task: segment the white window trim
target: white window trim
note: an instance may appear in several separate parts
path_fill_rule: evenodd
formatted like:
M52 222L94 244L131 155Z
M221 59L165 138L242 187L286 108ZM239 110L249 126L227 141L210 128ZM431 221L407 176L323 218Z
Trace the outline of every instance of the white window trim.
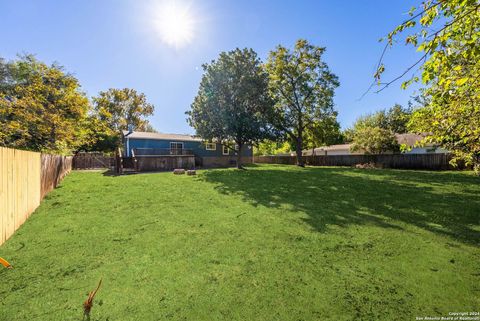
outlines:
M170 142L170 147L171 151L173 149L184 149L184 143L182 142ZM178 144L181 144L182 147L180 148L172 148L172 144L176 144L178 147Z
M229 155L229 150L228 146L224 145L222 145L222 155ZM226 148L226 153L225 151Z
M217 150L216 149L216 143L208 143L208 141L205 145L206 150L213 151ZM215 147L211 148L212 144Z

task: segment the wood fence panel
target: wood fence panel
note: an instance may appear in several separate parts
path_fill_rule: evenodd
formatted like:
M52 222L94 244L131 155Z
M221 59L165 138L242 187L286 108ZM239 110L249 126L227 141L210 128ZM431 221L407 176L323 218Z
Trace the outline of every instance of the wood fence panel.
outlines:
M108 156L98 152L80 152L73 157L73 169L88 169L113 168L115 159L114 157Z
M4 243L27 219L35 210L39 205L41 200L47 192L54 188L71 169L72 161L72 157L49 155L26 151L0 147L0 245Z
M41 157L41 199L50 191L54 189L61 181L72 169L72 156L64 156L56 155L42 154Z
M138 156L136 157L137 163L137 167L138 171L163 171L172 170L178 168L191 169L195 168L195 156L182 156L164 156L146 157ZM124 158L125 168L133 168L133 163L129 165L129 162L133 161L132 158Z
M343 155L321 156L304 156L303 159L307 165L316 166L353 166L360 164L372 163L387 168L410 169L420 169L439 170L452 169L449 163L451 156L448 154L387 154L383 155ZM284 164L296 164L296 156L257 156L253 159L255 163Z
M0 244L6 241L27 219L40 203L40 153L17 150L0 147Z

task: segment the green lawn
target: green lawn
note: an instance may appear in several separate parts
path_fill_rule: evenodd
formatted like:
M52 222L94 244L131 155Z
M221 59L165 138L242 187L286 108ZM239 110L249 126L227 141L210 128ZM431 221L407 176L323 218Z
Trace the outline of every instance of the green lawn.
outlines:
M72 172L57 189L49 194L35 213L0 250L0 256L10 260L15 269L0 269L0 320L82 320L82 301L102 277L103 283L92 311L92 320L415 320L416 316L447 316L448 312L479 311L480 304L480 179L467 172L431 172L388 170L359 170L347 168L301 168L271 165L250 167L245 171L231 169L202 171L198 176L175 176L170 173L143 174L116 177L97 172Z

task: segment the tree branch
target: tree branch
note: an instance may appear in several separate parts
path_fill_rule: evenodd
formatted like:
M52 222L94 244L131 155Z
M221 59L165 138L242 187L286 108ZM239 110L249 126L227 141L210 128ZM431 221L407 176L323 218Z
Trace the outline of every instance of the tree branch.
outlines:
M433 43L440 33L449 27L463 19L467 15L477 10L480 6L480 5L476 5L473 9L468 11L459 17L450 22L446 24L440 29L425 38L434 37L431 41L431 44L423 56L412 65L407 68L402 74L387 82L382 84L383 87L374 93L378 93L382 91L395 82L402 78L411 70L416 66L423 60L425 60L431 51ZM402 25L417 18L422 14L441 3L436 3L410 19L403 22ZM387 43L384 48L380 57L379 61L377 65L377 70L381 65L383 61L385 54L389 44ZM371 90L378 82L374 80L365 92L361 96L358 100L360 100L371 91Z

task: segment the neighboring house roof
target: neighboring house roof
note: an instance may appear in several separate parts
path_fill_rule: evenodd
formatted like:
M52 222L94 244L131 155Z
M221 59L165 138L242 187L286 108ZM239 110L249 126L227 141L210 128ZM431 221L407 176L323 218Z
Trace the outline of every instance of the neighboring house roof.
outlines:
M333 151L338 150L350 150L351 144L338 144L337 145L333 145L321 147L320 146L319 150Z
M419 142L424 139L428 135L425 133L420 134L410 133L403 134L395 134L398 144L402 144L406 145L410 147L415 147L415 144ZM350 150L351 144L338 144L336 145L324 146L315 148L315 153L320 152L327 151L337 151ZM306 149L302 152L311 155L312 149ZM423 147L430 147L434 146L433 144L427 143Z
M291 151L293 152L281 153L276 154L272 155L268 155L271 156L294 156L295 154L295 152Z
M415 147L416 143L417 143L424 139L427 135L426 133L419 134L411 133L407 133L403 134L395 134L398 144L402 144L406 145L410 147ZM430 147L434 145L430 143L427 143L423 146Z
M152 132L139 132L135 131L129 134L129 132L127 131L122 131L123 135L128 137L131 139L146 139L161 140L184 141L202 141L202 139L191 135L183 134L156 133Z
M314 149L315 153L319 152L328 151L326 152L331 151L350 150L351 144L336 144L338 145L334 145L318 147ZM309 153L311 156L312 149L307 149L303 150L303 153Z

